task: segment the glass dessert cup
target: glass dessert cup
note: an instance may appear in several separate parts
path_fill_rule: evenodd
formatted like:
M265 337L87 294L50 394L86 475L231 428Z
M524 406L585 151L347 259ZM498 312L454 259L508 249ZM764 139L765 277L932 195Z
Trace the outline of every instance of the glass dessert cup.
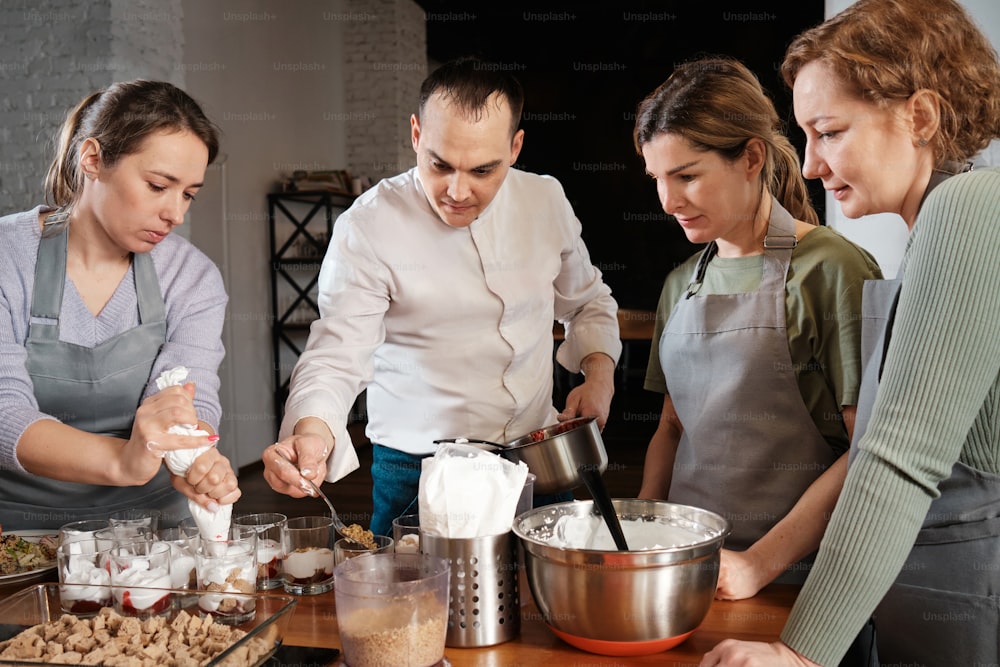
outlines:
M286 515L278 513L260 513L233 517L233 524L234 528L250 530L256 533L257 539L257 561L258 565L257 582L257 590L266 590L281 587L283 583L281 572L281 565L287 550L285 542L285 526L288 520Z
M202 541L195 555L199 591L203 593L199 599L198 605L200 613L213 616L215 621L229 625L239 625L253 619L255 602L250 594L256 592L256 579L257 569L255 539L235 539L224 542Z
M299 595L311 595L326 592L333 588L334 553L332 547L336 534L331 516L308 516L288 519L285 528L287 550L282 563L282 572L284 591Z
M172 599L168 592L171 587L170 561L170 545L164 542L153 542L143 539L118 543L110 549L110 581L115 611L126 616L146 617L165 613L171 611Z
M92 537L77 537L61 544L57 549L57 565L60 584L60 604L64 612L83 617L94 615L101 609L113 605L110 584L110 545L104 544Z

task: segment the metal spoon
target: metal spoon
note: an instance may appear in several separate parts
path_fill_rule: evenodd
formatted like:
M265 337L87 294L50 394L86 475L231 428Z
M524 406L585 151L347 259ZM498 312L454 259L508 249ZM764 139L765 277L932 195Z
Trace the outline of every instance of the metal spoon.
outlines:
M323 500L329 509L332 519L335 528L339 534L350 541L363 546L368 546L350 535L347 526L339 517L332 503L318 485L300 474L300 485L305 492L311 496L317 496ZM279 449L275 448L275 451L286 461L295 468L295 464Z
M608 527L617 548L622 551L629 551L626 541L618 516L604 482L599 469L592 465L583 464L578 467L578 472L592 496L599 511Z

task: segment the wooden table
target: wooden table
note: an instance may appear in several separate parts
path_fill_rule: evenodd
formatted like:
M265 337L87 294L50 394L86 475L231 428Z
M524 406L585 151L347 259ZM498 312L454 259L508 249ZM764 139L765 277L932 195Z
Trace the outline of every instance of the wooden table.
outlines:
M531 667L545 665L572 665L576 667L604 665L668 665L675 667L699 665L702 655L723 639L732 638L761 641L775 641L781 630L800 587L790 585L771 585L754 598L738 601L714 601L705 620L689 639L674 649L649 656L633 657L603 656L584 652L561 641L545 625L529 593L522 607L522 624L520 637L491 647L477 648L446 648L445 655L453 667ZM340 648L333 593L300 597L286 635L286 644ZM523 597L527 590L525 586L521 591Z
M561 641L544 624L525 582L521 588L522 602L522 624L520 637L491 647L477 648L446 648L445 654L452 667L523 667L571 665L575 667L607 665L668 665L672 667L697 666L704 654L724 638L764 641L776 641L798 592L799 586L773 584L753 598L734 602L714 601L705 620L687 641L671 650L648 656L632 657L603 656L584 652ZM299 597L285 636L287 645L341 648L336 616L334 595L333 591L320 595ZM0 600L40 581L11 586L0 586ZM273 593L283 594L280 588Z

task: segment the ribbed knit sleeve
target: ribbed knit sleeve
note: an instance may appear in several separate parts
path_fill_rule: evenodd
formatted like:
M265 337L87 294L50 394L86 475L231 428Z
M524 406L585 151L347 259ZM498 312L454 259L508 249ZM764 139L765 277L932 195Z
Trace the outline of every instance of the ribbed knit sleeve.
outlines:
M918 216L904 262L904 279L882 380L868 431L861 439L813 569L798 598L782 635L783 642L821 665L836 665L901 570L940 483L959 460L979 469L996 472L999 445L996 428L982 428L984 418L996 420L987 398L997 394L1000 362L1000 170L989 169L951 178L932 191Z

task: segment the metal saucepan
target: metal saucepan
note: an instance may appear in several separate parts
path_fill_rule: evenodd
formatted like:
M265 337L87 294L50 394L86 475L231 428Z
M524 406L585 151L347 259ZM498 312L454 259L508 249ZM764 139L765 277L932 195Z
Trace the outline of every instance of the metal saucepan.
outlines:
M448 442L464 442L493 452L513 462L524 462L531 473L535 474L534 491L537 495L559 493L575 488L583 483L579 470L582 465L585 470L597 470L601 475L606 470L608 462L606 450L595 417L582 417L538 429L504 444L464 438L436 440L435 443Z

